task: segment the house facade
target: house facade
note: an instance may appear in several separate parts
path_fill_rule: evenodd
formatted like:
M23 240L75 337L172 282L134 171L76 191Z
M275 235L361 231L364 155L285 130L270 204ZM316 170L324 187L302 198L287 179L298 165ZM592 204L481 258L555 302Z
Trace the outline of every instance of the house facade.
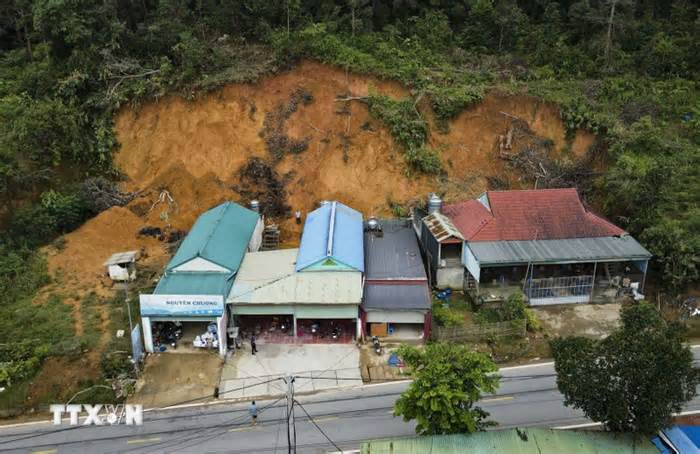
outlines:
M365 260L364 291L361 314L365 335L405 340L426 339L430 336L431 308L431 293L417 238L408 220L379 220L373 219L365 224L364 242Z
M326 202L307 216L299 248L250 253L246 255L227 298L227 304L232 324L239 328L241 337L248 338L253 335L271 342L348 342L358 338L361 334L359 307L362 300L362 281L364 272L362 217L360 213L338 202Z
M264 222L258 213L231 202L225 202L203 213L197 220L168 264L153 293L140 295L140 311L146 351L153 352L157 342L158 331L154 329L166 323L176 323L183 327L183 336L180 343L190 345L196 336L206 331L209 324L215 323L218 331L218 350L225 355L227 319L224 308L224 303L245 253L255 251L260 247Z
M581 200L576 188L514 191L489 191L477 199L446 205L440 211L463 237L461 261L463 268L462 288L478 302L501 302L515 291L522 291L531 305L559 304L613 301L625 295L638 299L642 299L650 253L626 232L588 209Z

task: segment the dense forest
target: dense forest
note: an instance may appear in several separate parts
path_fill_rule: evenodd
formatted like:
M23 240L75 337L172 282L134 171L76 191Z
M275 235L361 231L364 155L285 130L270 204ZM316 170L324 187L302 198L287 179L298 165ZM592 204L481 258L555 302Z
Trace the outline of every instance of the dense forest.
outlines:
M400 81L409 88L415 101L429 102L438 122L449 120L494 89L510 93L526 93L558 104L567 132L585 129L596 134L595 152L605 158L608 171L601 175L576 173L575 182L590 202L603 209L603 213L635 235L654 255L656 286L675 296L697 285L700 269L700 99L697 76L700 69L700 5L694 0L391 0L287 0L283 1L159 0L4 0L0 6L0 197L3 232L0 241L0 304L31 296L49 278L38 248L119 200L106 201L95 197L95 188L112 188L120 176L111 159L118 146L112 127L115 110L176 92L188 99L233 82L247 82L290 67L303 58L314 58L352 71ZM367 100L371 111L383 119L406 152L406 158L418 171L439 173L439 158L424 143L426 123L411 117L420 114L400 102L378 96Z

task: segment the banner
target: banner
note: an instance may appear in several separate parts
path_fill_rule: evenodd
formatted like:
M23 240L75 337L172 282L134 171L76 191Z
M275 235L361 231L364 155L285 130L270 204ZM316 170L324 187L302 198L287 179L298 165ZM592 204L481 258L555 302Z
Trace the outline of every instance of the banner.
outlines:
M220 317L224 312L224 301L222 295L166 295L142 294L140 297L140 311L142 316L162 317L175 316L205 316Z
M136 362L141 361L143 354L143 345L141 339L141 335L140 326L137 324L134 328L131 333L132 353L132 357Z

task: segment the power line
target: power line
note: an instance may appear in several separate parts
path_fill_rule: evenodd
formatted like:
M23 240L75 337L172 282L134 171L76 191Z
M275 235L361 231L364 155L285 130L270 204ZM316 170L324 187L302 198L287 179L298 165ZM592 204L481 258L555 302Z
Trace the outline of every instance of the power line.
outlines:
M339 452L340 452L344 451L325 433L311 416L301 404L297 401L295 401L307 416L308 418L312 423L323 435Z

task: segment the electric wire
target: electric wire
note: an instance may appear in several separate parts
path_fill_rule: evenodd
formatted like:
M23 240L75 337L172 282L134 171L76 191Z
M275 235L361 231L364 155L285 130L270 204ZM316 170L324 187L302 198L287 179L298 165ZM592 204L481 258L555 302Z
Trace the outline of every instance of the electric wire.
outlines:
M74 430L82 428L79 424L78 426L71 426L45 432L29 434L11 439L4 440L0 440L0 445L41 437ZM313 405L317 404L347 400L352 400L397 395L401 393L386 393L363 397L355 397L340 399L332 399L309 402L307 403ZM538 374L536 375L524 375L505 377L501 377L501 379L510 381L552 377L556 377L556 374ZM229 393L272 382L280 379L281 377L247 385L232 389L219 394L221 396ZM163 410L168 411L169 408L199 401L211 397L210 395L179 402L157 410ZM349 377L327 377L305 376L296 376L296 378L313 379L348 380L358 380L357 378ZM406 379L378 379L372 381L385 382L395 382L406 381ZM546 388L527 391L525 392L538 392L557 389L555 388ZM164 419L172 419L172 416L167 418L155 418L153 421ZM220 413L226 413L229 411L221 411ZM189 417L188 415L182 416L182 418Z
M301 404L297 401L292 401L297 403L298 405L307 416L308 418L312 423L321 433L339 452L340 452L344 451L325 433L311 416Z

